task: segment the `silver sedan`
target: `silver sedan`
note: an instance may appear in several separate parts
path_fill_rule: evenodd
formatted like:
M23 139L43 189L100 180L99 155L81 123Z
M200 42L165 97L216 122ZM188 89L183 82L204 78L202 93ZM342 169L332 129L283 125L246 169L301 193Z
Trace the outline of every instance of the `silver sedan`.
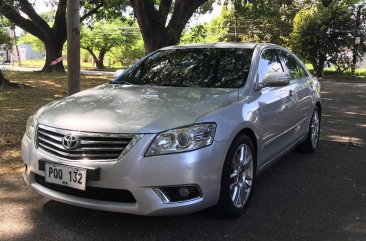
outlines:
M314 152L318 145L321 113L320 85L296 56L282 47L270 44L215 43L168 47L153 52L119 75L111 82L73 95L46 105L29 118L25 135L22 140L22 158L25 164L24 180L33 189L42 195L61 202L88 208L144 215L165 215L189 213L211 207L219 215L232 218L241 215L247 208L253 192L258 174L296 146L304 152Z

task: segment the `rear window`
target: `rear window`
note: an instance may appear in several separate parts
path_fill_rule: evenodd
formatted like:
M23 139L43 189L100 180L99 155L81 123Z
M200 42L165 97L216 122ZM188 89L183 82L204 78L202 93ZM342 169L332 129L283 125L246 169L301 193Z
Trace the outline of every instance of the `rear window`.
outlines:
M157 51L125 71L120 77L113 81L113 83L121 83L126 82L139 85L180 86L204 87L213 88L238 88L244 86L246 82L250 68L253 51L252 49L228 48L193 48L189 49L173 49Z

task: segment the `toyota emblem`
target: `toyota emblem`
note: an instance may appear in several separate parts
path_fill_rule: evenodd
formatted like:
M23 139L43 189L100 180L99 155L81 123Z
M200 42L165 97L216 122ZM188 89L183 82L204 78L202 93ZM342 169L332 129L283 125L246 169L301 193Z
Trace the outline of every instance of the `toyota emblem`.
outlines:
M62 142L62 144L65 149L70 150L76 149L79 145L80 144L80 140L79 137L72 134L67 134L63 137Z

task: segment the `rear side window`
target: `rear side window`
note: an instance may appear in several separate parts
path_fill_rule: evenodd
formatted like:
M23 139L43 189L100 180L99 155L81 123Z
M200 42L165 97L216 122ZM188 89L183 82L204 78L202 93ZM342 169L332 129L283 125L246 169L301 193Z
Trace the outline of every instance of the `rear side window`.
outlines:
M284 72L280 61L278 58L276 53L274 49L267 49L262 52L260 60L258 69L259 81L261 82L264 78L267 73L276 72Z
M297 79L307 77L308 75L306 71L294 57L289 53L282 50L277 50L278 55L282 62L288 70L290 78L293 79Z

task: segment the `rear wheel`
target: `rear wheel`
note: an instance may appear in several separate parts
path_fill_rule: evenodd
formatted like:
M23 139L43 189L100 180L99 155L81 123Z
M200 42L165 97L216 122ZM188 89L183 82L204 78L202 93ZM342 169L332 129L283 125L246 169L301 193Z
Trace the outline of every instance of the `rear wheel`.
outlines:
M306 140L299 146L302 151L309 153L314 153L318 145L320 133L320 113L318 107L315 107L315 108L312 115L310 124Z
M256 168L256 157L252 142L249 137L245 135L242 135L234 140L230 147L226 157L223 169L221 183L221 189L219 201L215 209L218 215L225 218L235 218L240 216L246 209L250 201L254 185Z

